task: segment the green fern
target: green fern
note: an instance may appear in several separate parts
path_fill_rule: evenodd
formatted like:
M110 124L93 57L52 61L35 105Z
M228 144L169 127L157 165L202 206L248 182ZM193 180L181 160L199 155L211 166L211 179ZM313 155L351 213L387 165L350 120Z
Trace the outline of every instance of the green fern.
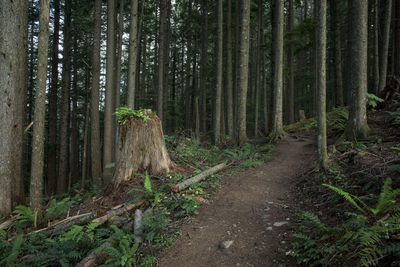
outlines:
M343 198L348 202L355 208L361 212L363 213L367 213L369 209L369 207L359 198L339 188L332 185L327 184L323 184L323 186L324 186L335 192L337 194Z
M12 267L17 266L17 262L18 258L22 251L22 247L24 242L24 238L22 234L20 234L16 236L16 237L11 250L9 254L6 258L1 261L0 260L0 265L4 265L3 264L8 267Z
M23 205L20 205L16 207L13 213L17 216L17 222L19 227L37 226L38 213L33 211L32 209Z
M383 186L379 197L378 202L375 208L370 208L371 212L375 215L383 214L383 213L395 211L399 209L398 205L396 205L396 199L400 194L400 189L394 190L392 188L392 181L389 177L389 179L386 179Z
M367 98L368 106L373 107L371 108L376 108L378 104L379 103L385 102L384 101L384 100L373 94L369 93L367 93Z
M68 211L71 207L73 203L69 197L68 197L58 201L55 199L53 199L49 202L48 207L46 210L45 216L44 216L46 220L53 220L61 217L66 215Z

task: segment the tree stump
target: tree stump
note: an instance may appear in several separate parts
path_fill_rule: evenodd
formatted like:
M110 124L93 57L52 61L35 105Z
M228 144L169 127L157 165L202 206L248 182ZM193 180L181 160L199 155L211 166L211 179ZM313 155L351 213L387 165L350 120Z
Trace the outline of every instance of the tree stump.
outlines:
M155 115L149 115L148 119L132 117L120 124L120 130L121 136L119 161L117 162L113 180L115 185L118 185L120 182L128 180L135 174L139 172L147 172L151 175L162 175L169 172L173 164L166 148L161 122L159 118ZM146 113L150 113L152 112L147 110Z

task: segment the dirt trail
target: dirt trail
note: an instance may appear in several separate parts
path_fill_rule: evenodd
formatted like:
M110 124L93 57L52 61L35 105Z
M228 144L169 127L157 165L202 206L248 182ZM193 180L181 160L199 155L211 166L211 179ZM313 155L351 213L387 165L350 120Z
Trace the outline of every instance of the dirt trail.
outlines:
M241 172L231 176L222 177L222 188L211 203L203 206L197 216L182 228L182 237L169 249L160 258L157 266L166 267L237 266L294 266L285 254L288 249L288 232L292 219L291 207L296 201L290 194L297 176L311 167L314 161L315 147L312 140L308 138L303 139L289 137L277 145L272 160L260 168ZM221 243L225 241L234 241L229 248L224 248Z

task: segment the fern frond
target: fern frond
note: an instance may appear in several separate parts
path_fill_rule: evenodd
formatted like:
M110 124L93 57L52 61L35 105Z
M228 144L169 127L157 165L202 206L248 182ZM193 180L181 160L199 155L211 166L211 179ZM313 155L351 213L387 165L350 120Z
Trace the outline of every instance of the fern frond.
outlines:
M332 185L327 184L323 184L323 186L324 186L335 192L337 194L343 198L348 202L355 208L361 212L365 214L370 208L359 198L345 191L340 188L336 187Z

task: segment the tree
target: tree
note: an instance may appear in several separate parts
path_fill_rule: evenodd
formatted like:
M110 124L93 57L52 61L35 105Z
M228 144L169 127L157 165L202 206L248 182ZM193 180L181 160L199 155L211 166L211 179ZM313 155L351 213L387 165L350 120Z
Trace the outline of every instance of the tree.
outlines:
M96 0L94 8L94 22L93 33L94 31L92 62L92 81L90 103L90 115L91 129L90 133L91 145L90 147L91 151L91 169L93 181L95 186L101 186L102 182L102 173L101 154L100 131L99 108L99 101L100 79L100 59L101 25L101 10L102 0Z
M166 50L165 50L167 34L167 28L168 14L167 9L168 5L167 0L160 0L160 14L159 37L159 46L158 75L158 83L157 106L157 112L159 117L162 122L164 118L164 90L165 80L164 82L165 76L165 63L167 59Z
M106 93L105 100L104 123L104 138L103 161L103 168L106 168L109 164L113 163L114 137L114 123L113 114L115 111L115 72L116 68L115 64L116 56L115 58L116 46L115 30L116 14L116 0L107 0L107 54L106 77Z
M59 72L58 68L59 60L58 56L59 52L59 40L60 18L60 0L54 0L54 29L52 43L52 54L51 77L51 84L49 90L49 117L48 130L49 138L48 142L47 165L47 191L50 196L56 192L57 176L57 112L58 78Z
M60 194L64 193L66 190L68 173L69 141L69 121L70 100L71 78L71 56L72 38L71 15L71 8L72 0L66 0L65 3L64 35L64 42L63 65L63 81L62 88L60 130L60 138L59 165L59 170L57 178L57 193Z
M0 163L0 216L6 216L10 213L15 202L23 202L15 198L23 196L22 177L22 150L23 114L25 102L26 86L26 67L27 65L25 52L26 50L27 8L27 1L2 1L0 11L0 58L0 120L3 124L0 128Z
M382 32L381 39L382 37L381 46L379 50L380 52L379 58L380 62L379 67L379 89L378 93L383 90L386 85L387 74L388 62L388 54L389 46L390 32L390 28L392 17L392 0L385 0L387 1L382 1L384 5L383 23L382 28Z
M282 109L283 101L283 39L284 17L283 13L284 9L284 1L276 0L274 2L273 41L273 96L273 113L272 130L269 139L272 140L278 140L282 138L284 134L283 125L283 113Z
M40 19L39 24L40 26L38 56L38 74L37 76L38 80L35 101L34 123L33 128L31 172L30 197L30 204L32 209L36 211L40 210L41 206L43 190L44 144L45 120L45 106L47 73L48 57L49 18L49 0L40 0Z
M135 105L134 101L135 101L136 84L137 74L137 68L138 46L138 0L131 0L131 15L130 13L131 19L130 39L129 56L129 62L128 85L128 91L127 106L134 109Z
M318 119L318 148L319 160L321 169L326 170L328 161L327 146L327 137L326 114L326 28L327 6L327 0L320 0L318 3L318 12L317 55L317 71L318 69L317 77L318 77L317 81L318 99L317 105Z
M220 142L221 134L221 101L223 77L223 0L218 0L218 23L217 58L217 78L215 98L215 105L214 128L214 143L218 144Z
M288 117L288 123L293 123L294 121L294 102L295 98L294 85L294 59L293 38L291 34L290 37L287 50L288 54L287 56L288 64L288 83L287 87L288 89L287 93L288 101L288 108L287 110L288 114L287 119ZM294 29L294 20L295 16L294 11L294 7L293 0L289 0L288 27L287 25L288 31L290 34Z
M243 0L241 3L242 9L240 25L241 25L240 40L238 72L238 89L239 93L238 108L238 141L239 145L243 145L247 141L246 124L246 116L247 96L248 86L249 64L249 57L250 17L250 1Z
M233 68L232 61L232 32L232 27L231 23L232 19L232 0L227 0L226 24L226 42L227 46L226 59L226 81L227 113L227 132L229 137L234 138L234 114L233 109L234 111L233 104L233 81L232 72Z
M351 65L350 74L351 78L349 82L352 102L350 104L350 113L348 125L346 133L348 138L352 140L357 140L357 138L364 138L369 135L370 130L367 123L366 103L367 97L367 59L368 17L368 6L366 0L352 0L349 2L350 6L350 21L353 31L350 41Z

